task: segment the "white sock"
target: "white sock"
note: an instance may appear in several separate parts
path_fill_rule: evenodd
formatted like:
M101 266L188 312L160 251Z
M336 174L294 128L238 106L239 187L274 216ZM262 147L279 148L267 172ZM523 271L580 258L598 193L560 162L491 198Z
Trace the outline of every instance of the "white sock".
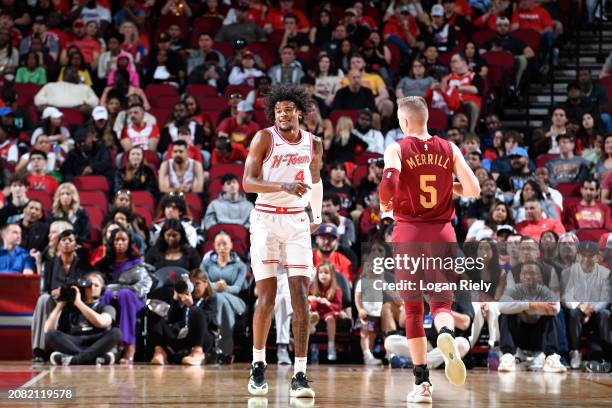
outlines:
M328 341L328 349L335 349L335 342L333 341Z
M252 362L254 363L259 362L266 362L266 352L265 348L260 350L253 347L253 358Z
M373 356L373 355L370 350L365 350L363 353L364 360L366 360L374 357Z
M307 359L307 357L295 357L294 368L294 376L299 372L301 372L306 373Z

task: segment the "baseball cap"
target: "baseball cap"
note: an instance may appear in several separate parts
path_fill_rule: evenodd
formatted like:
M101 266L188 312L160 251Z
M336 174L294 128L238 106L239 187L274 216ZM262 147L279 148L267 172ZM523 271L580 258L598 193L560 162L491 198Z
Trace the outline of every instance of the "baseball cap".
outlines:
M601 254L600 253L599 249L595 243L591 241L583 241L578 244L578 252L580 253L587 252L591 252L597 255Z
M322 224L317 230L315 234L316 236L321 235L330 235L336 238L338 237L337 232L337 228L335 225L331 224Z
M93 119L97 121L98 120L107 120L108 118L108 112L106 108L102 106L99 106L93 109L92 115Z
M242 58L254 58L254 53L249 50L247 50L242 53Z
M237 111L242 112L251 112L253 111L253 107L252 103L242 100L244 101L239 102L237 106Z
M439 4L436 4L432 7L431 12L431 16L444 16L444 10L443 6Z
M34 22L35 23L42 24L46 24L46 20L44 16L40 15L39 15L35 17Z
M510 23L509 19L506 17L497 17L496 24L496 25L507 24L509 25Z
M54 107L48 107L44 109L42 116L43 119L51 118L54 119L58 119L63 117L63 113L56 108Z
M84 21L82 19L78 19L73 22L73 27L84 27L85 25Z
M348 8L344 11L344 15L351 14L354 16L356 16L356 14L357 14L355 9L353 8Z
M84 128L80 128L75 132L74 136L74 140L77 142L82 141L86 139L89 132L88 129Z
M515 156L524 157L528 157L528 154L526 149L522 147L516 147L512 149L508 154L509 157Z
M7 107L3 107L1 108L0 109L0 117L6 117L4 116L14 115L14 113L11 108Z
M409 14L410 12L410 7L407 5L402 5L399 9L400 14L404 13L405 14Z
M506 224L505 225L501 225L497 226L497 233L504 232L512 233L516 233L516 231L514 227L510 225Z

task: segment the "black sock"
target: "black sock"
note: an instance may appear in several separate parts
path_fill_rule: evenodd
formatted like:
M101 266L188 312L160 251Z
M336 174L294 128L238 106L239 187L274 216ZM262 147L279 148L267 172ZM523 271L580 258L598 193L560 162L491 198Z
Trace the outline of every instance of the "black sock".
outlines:
M424 365L414 365L413 370L413 371L415 378L415 385L419 385L424 382L427 382L431 384L430 380L429 379L429 371L426 364L422 364Z
M455 333L454 330L451 330L449 329L445 326L444 326L439 330L439 334L446 333L450 334L453 338L455 337Z

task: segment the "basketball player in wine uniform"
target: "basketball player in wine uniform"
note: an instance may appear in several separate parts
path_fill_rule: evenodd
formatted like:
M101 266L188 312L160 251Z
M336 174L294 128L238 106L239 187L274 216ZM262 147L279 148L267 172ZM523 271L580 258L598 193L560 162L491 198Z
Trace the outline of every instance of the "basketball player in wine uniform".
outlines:
M244 191L259 194L250 218L251 247L250 251L252 268L257 287L258 299L253 318L253 359L248 386L251 395L267 395L268 385L265 375L266 367L265 346L273 314L277 285L277 266L282 264L287 271L293 312L292 327L295 345L294 374L291 383L290 396L314 398L315 393L308 383L306 368L309 332L308 319L309 306L307 296L313 262L310 233L320 224L323 192L320 176L320 165L322 158L322 144L319 138L300 129L299 122L307 110L310 100L302 88L286 86L273 88L266 101L266 113L274 126L258 131L251 143L249 154L246 161L243 181ZM304 208L311 205L313 216L312 224Z
M396 222L392 240L397 250L404 245L413 256L418 256L422 253L438 256L440 252L453 251L456 238L451 222L454 215L453 194L467 198L478 197L480 193L478 181L457 146L436 136L429 135L427 130L428 110L425 100L420 97L406 97L398 101L398 119L405 138L387 147L384 155L385 167L379 190L382 211L393 211ZM423 295L417 290L409 292L411 296L402 293L406 312L406 335L411 356L414 366L415 384L407 396L407 402L431 402L433 389L427 367L427 341L423 325L424 312ZM446 366L446 376L453 385L464 384L466 374L465 367L460 357L454 337L454 321L451 312L453 291L429 292L430 310L438 333L437 346L443 354ZM396 269L396 281L414 281L415 276L427 282L435 282L441 275L435 271L423 270L414 275L403 269Z

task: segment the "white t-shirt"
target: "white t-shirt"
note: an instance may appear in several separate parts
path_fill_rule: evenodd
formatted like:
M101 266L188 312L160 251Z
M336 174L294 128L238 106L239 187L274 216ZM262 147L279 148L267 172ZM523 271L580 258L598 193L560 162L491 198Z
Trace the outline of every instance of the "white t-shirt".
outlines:
M367 298L370 300L373 297L375 297L377 301L363 301L363 295L362 298L362 304L369 316L376 317L380 317L382 309L383 301L383 293L379 290L369 289ZM362 289L361 284L362 279L359 279L355 287L355 293L362 293ZM367 286L370 287L370 285Z

